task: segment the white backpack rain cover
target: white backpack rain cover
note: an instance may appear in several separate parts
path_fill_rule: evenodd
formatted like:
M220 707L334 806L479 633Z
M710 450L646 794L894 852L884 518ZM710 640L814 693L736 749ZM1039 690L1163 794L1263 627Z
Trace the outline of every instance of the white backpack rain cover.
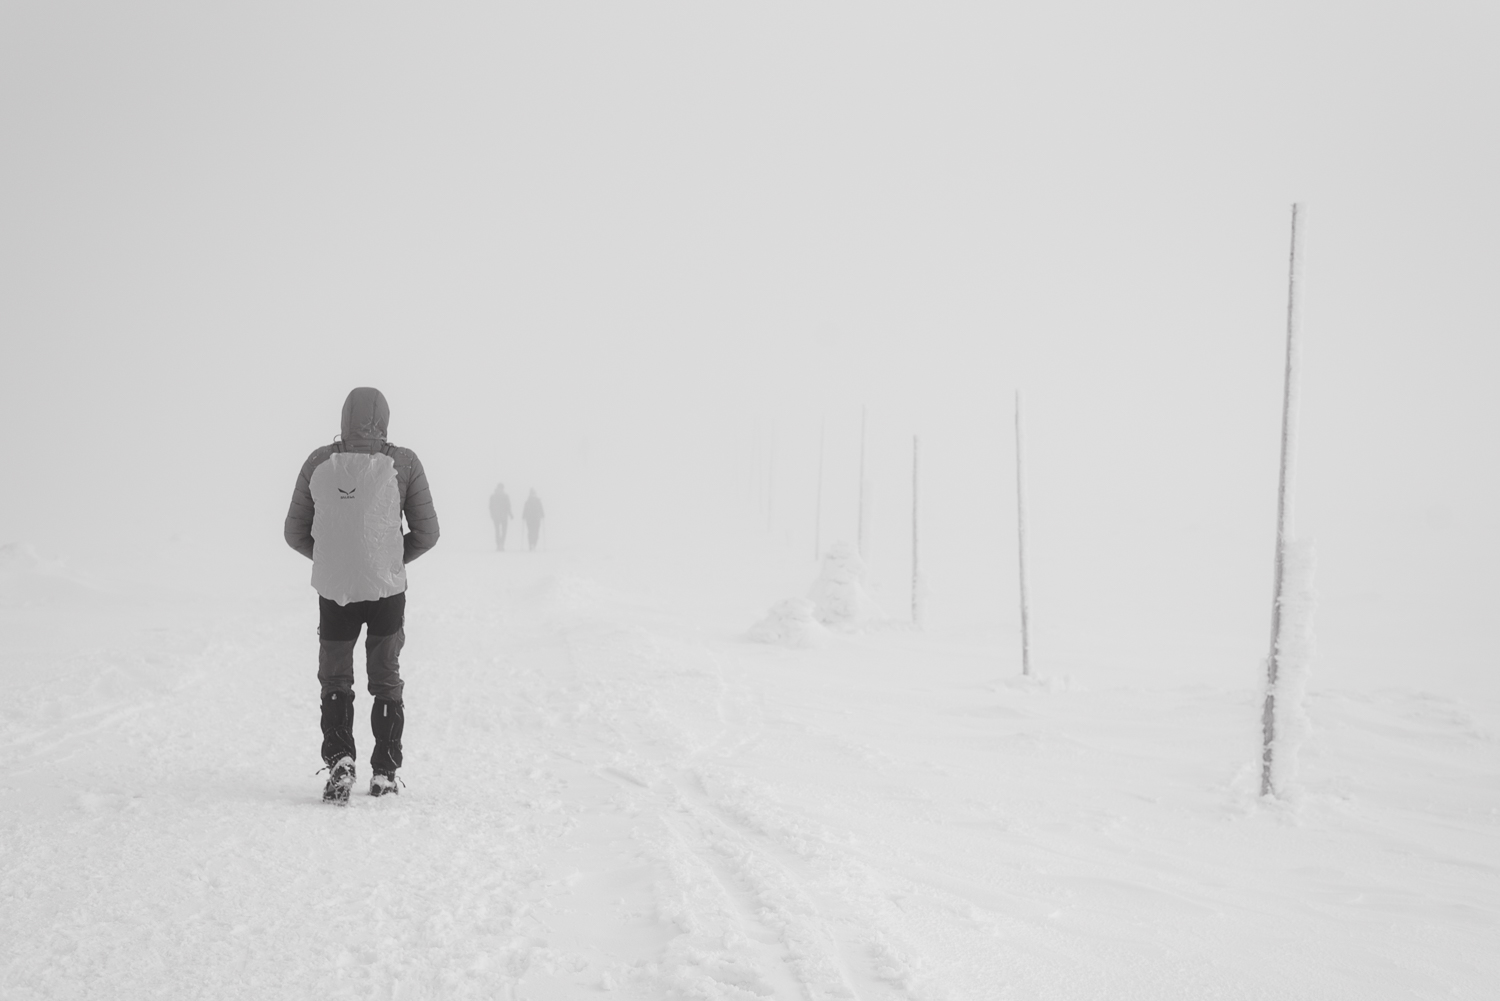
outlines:
M314 469L309 483L314 505L312 532L314 543L312 584L320 595L342 606L351 602L374 600L398 594L406 590L401 525L401 504L394 461L384 453L336 452Z

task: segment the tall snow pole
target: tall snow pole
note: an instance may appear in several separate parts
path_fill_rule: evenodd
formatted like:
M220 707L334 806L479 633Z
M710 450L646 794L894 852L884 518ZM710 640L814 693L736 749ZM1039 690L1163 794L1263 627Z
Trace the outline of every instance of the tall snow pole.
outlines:
M814 558L816 562L821 556L821 515L823 507L824 464L826 440L826 413L820 421L820 429L817 482L814 545Z
M856 542L859 555L862 561L868 558L866 539L866 495L867 491L866 468L866 449L867 407L862 407L861 418L857 526Z
M922 594L919 551L919 437L914 435L913 440L912 465L912 568L911 598L912 620L915 626L920 628L923 622L921 598Z
M1286 331L1286 346L1280 465L1270 651L1267 660L1267 683L1262 715L1263 741L1261 793L1265 797L1275 793L1272 776L1274 747L1276 735L1276 697L1281 655L1277 647L1282 631L1282 610L1286 579L1286 549L1292 526L1292 492L1295 469L1295 455L1298 378L1297 307L1296 302L1301 205L1294 202L1292 209Z
M1027 535L1024 478L1024 448L1021 393L1018 389L1015 394L1015 435L1018 550L1020 597L1022 676L1030 676L1029 641L1029 609L1026 552Z

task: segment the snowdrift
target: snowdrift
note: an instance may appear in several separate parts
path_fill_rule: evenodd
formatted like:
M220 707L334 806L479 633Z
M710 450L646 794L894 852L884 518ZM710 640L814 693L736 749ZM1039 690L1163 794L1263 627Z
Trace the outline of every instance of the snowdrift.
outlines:
M24 607L36 605L57 605L108 600L109 595L97 582L71 569L63 562L44 558L30 546L18 543L0 544L0 607Z
M880 608L866 589L867 570L853 545L842 542L833 545L824 556L819 575L811 586L807 599L794 598L781 601L771 608L766 617L751 628L748 635L753 641L795 647L818 646L829 636L830 630L847 633L861 630L881 621Z
M752 641L796 648L818 647L827 641L830 632L817 620L815 603L807 599L794 598L783 601L772 607L765 618L751 627L748 636Z

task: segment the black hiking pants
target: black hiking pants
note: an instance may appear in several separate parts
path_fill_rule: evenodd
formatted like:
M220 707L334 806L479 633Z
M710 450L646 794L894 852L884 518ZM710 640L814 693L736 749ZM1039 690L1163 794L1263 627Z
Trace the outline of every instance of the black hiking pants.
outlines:
M330 765L344 755L356 757L352 730L354 690L354 649L362 626L368 628L365 645L368 692L375 698L370 720L376 744L371 761L374 771L392 773L401 765L401 737L404 726L403 683L400 676L399 654L404 642L404 615L405 597L403 593L380 599L341 605L319 596L319 654L318 675L322 691L323 759Z
M368 626L365 644L368 692L373 696L399 702L402 698L403 686L399 669L399 654L404 642L404 616L405 592L373 601L352 602L343 606L320 596L318 633L320 642L318 675L324 695L337 691L352 693L354 689L353 653L362 626Z

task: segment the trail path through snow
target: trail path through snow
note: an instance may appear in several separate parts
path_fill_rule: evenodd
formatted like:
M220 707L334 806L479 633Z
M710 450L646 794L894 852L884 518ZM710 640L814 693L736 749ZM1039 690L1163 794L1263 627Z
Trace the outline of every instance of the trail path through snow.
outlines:
M1114 999L1488 997L1500 971L1493 944L1500 921L1500 716L1495 706L1406 691L1316 693L1299 803L1271 808L1254 802L1254 692L1220 687L1027 685L999 677L991 643L887 630L800 652L747 644L740 633L760 609L713 581L625 586L611 569L557 555L456 553L415 566L408 610L406 790L336 810L318 802L314 603L306 588L271 582L255 601L103 600L68 642L48 642L77 618L77 602L4 607L10 696L0 715L0 996L7 998L441 998ZM368 757L367 697L361 690L356 733Z

